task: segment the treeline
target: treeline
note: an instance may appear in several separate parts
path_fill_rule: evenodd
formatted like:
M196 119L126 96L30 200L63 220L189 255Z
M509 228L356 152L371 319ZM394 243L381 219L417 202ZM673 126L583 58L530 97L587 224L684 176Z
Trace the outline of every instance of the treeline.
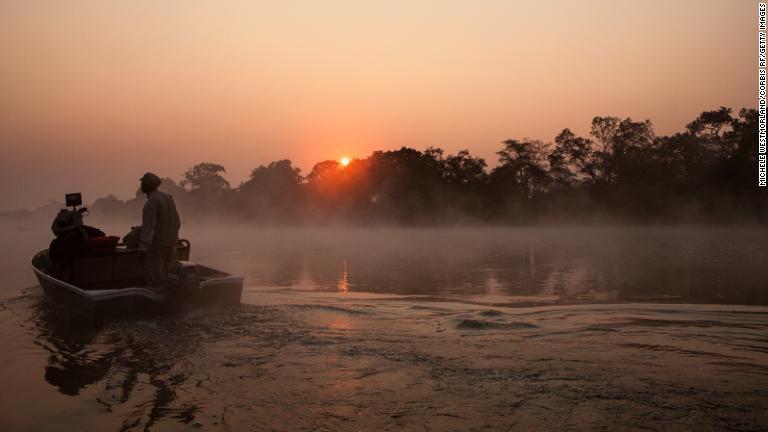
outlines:
M287 159L254 168L248 180L233 188L225 178L226 168L214 163L201 163L189 169L178 184L167 178L160 188L172 193L185 218L217 217L267 223L387 223L424 224L461 222L524 223L547 221L572 222L598 221L667 222L751 222L768 220L767 194L757 186L757 110L744 108L735 116L728 107L702 113L681 133L657 137L649 120L637 122L629 118L594 117L589 136L579 136L566 128L550 143L526 139L507 139L498 153L498 165L489 170L485 160L472 156L467 149L451 155L432 146L422 151L404 147L395 151L376 151L366 158L353 160L346 166L330 160L317 163L306 177ZM145 199L138 191L135 199L124 202L110 196L94 201L92 211L101 215L137 217Z

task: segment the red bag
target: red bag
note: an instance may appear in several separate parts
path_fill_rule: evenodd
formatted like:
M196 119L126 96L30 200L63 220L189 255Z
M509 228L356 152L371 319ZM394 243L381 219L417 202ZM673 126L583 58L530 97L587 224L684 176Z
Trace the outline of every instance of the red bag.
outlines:
M110 253L114 251L120 239L116 236L101 236L97 237L89 238L88 246L89 252L94 253Z

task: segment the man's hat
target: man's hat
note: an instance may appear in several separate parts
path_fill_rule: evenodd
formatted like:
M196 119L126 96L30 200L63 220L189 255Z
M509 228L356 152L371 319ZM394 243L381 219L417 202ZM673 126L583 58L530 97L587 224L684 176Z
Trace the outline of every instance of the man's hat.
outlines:
M77 211L73 211L65 209L61 209L52 224L51 228L56 237L63 233L78 227L82 226L83 222L81 213Z
M140 181L148 186L155 188L159 187L162 181L161 180L158 176L150 172L146 172L140 179Z

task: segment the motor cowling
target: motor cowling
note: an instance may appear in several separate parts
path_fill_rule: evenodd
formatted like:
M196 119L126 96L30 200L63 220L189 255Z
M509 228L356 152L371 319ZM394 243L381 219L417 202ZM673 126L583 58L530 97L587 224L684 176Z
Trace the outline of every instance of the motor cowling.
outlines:
M168 266L166 270L166 279L173 288L181 292L187 292L194 293L200 290L200 280L198 266L194 262L188 261L178 261Z

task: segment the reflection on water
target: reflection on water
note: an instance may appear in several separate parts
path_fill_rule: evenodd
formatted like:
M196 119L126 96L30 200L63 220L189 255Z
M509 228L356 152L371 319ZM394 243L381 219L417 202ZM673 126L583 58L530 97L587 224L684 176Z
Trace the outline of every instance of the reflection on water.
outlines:
M148 429L160 419L175 419L181 424L191 423L198 406L188 403L177 403L175 387L185 382L188 376L178 372L175 367L178 362L196 351L199 339L189 331L189 327L176 325L173 317L155 322L121 323L98 327L75 318L55 308L45 299L37 297L29 308L37 333L35 343L48 352L47 364L44 371L44 379L64 395L76 396L89 387L97 386L101 390L97 399L100 409L110 412L122 412L125 418L119 430L129 430L140 425Z
M224 231L198 230L189 234L198 238L196 258L245 275L252 289L281 289L439 296L500 296L537 301L569 303L615 301L665 301L756 304L768 304L768 291L764 287L768 272L768 230L739 228L504 229L500 228L454 229L291 229L263 230L248 228L239 231L236 241Z
M65 315L58 314L48 302L42 301L36 307L35 324L39 332L38 344L49 353L45 370L45 380L56 388L62 393L69 395L78 395L81 389L102 379L114 362L122 353L122 349L102 351L92 349L92 342L98 331L92 325L72 320Z
M338 285L338 291L342 293L349 292L350 288L349 277L348 264L348 260L344 259L342 262L342 270Z

